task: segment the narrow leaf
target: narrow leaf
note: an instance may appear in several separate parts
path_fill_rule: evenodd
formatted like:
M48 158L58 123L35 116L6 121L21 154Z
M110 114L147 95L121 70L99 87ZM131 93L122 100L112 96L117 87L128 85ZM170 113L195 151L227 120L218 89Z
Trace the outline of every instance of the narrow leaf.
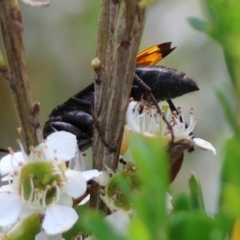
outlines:
M199 180L195 173L192 173L190 179L189 178L190 194L191 204L193 208L193 209L204 210L204 204L202 192L201 185Z

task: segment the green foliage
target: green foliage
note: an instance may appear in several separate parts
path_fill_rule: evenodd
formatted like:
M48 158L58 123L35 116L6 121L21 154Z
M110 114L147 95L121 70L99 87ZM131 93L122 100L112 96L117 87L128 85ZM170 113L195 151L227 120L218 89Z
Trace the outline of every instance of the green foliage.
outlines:
M126 199L129 199L134 207L134 213L129 228L129 233L125 237L125 239L167 239L167 230L166 195L168 179L168 174L167 157L164 144L163 144L161 139L147 138L140 135L134 135L131 142L131 150L136 163L137 169L136 173L138 177L133 179L140 179L136 181L141 183L141 190L137 194L129 187L129 183L123 175L116 174L116 176L122 176L119 181L114 181L114 188L116 183L118 183L119 187L126 195ZM88 214L86 218L83 219L84 223L89 229L99 240L104 239L121 239L121 236L116 237L116 236L109 238L109 233L110 229L108 225L102 221L101 217L94 214L92 215ZM111 234L115 234L112 231Z
M240 62L240 31L239 27L240 17L239 13L240 5L240 1L235 0L231 1L205 0L206 4L206 10L209 17L209 23L194 17L188 18L189 22L195 29L206 33L220 44L222 48L224 53L227 66L231 77L232 83L236 92L237 97L239 100L240 92L240 72L239 68Z
M226 94L226 88L217 91L217 96L222 105L224 111L227 119L234 133L232 138L227 141L225 148L225 156L221 178L221 190L219 202L219 211L218 220L222 225L226 232L230 232L233 224L234 220L239 221L240 215L240 208L239 204L240 200L240 147L240 85L240 30L239 26L240 18L239 12L240 6L240 1L235 0L231 1L205 0L209 23L203 21L195 18L190 18L189 21L194 28L207 34L219 43L223 50L229 73L231 77L232 88L233 90L231 96L234 101L231 101ZM236 240L240 232L237 234L232 234L234 240ZM236 106L232 106L230 102L236 102ZM225 220L225 226L221 223Z
M200 182L196 175L193 172L192 174L189 181L190 191L190 196L191 204L193 209L204 210L204 205L202 193Z
M174 199L173 204L173 211L172 213L184 211L190 211L191 209L191 207L190 198L188 194L184 192L181 193Z
M190 17L189 16L188 21L192 26L193 27L197 30L205 33L210 33L211 27L210 28L210 24L207 23L207 22L195 17Z
M232 215L236 217L240 217L240 208L239 204L240 200L240 177L239 173L240 165L240 158L239 160L240 152L239 143L240 141L239 136L236 136L231 139L230 139L226 145L226 153L222 174L222 187L221 198L222 196L221 202L223 209Z
M190 21L191 25L198 30L204 31L206 33L221 44L224 52L226 61L231 78L234 85L238 85L237 91L239 92L239 84L235 81L239 78L239 72L238 68L240 59L240 45L239 41L240 35L239 25L240 19L239 10L240 6L240 2L236 0L230 1L206 0L206 8L209 18L209 25L201 20L195 18L191 18Z
M215 219L211 218L202 212L182 212L174 215L169 223L170 232L170 236L169 236L171 240L193 240L191 239L198 240L203 240L201 239L207 240L224 239L224 234L221 228L215 220Z
M222 211L218 215L210 217L205 211L200 181L195 174L192 174L189 180L190 194L182 193L173 201L173 210L169 213L166 212L166 194L168 182L168 160L164 144L161 141L161 139L151 138L147 138L143 136L135 134L132 139L131 144L131 150L136 163L138 180L141 184L141 190L136 195L132 189L132 181L129 182L126 178L127 174L117 174L114 183L114 188L118 185L118 189L122 191L126 196L124 201L129 200L134 207L133 214L126 233L122 235L116 232L103 220L103 216L95 213L85 213L82 221L89 230L98 240L109 239L135 240L136 239L150 240L154 239L185 240L199 239L214 240L221 240L225 239L226 234L230 234L232 223L228 215ZM226 173L224 179L228 179L231 177ZM232 176L231 178L236 179Z
M95 212L88 212L87 215L85 214L86 218L85 216L82 220L84 225L88 227L89 232L94 233L94 237L95 235L96 239L103 240L113 240L111 239L118 240L123 240L123 237L122 237L115 233L113 229L104 221L103 220L103 215L99 213Z
M166 239L166 195L168 179L168 174L167 157L164 145L161 139L149 138L144 137L139 135L134 135L132 139L131 146L131 150L134 158L136 162L137 169L140 178L142 182L142 191L133 201L136 212L138 217L143 221L147 228L152 239Z

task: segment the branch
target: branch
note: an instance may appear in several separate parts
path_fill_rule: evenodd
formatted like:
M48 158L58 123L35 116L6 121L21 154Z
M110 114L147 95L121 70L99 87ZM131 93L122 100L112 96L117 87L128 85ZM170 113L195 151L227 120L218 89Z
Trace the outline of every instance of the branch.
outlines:
M95 120L95 127L93 147L93 167L103 171L105 165L115 171L118 165L119 158L119 154L122 138L125 121L125 114L128 102L136 64L136 58L143 30L145 9L138 7L139 0L125 0L123 13L120 19L120 23L117 25L120 13L119 9L122 2L117 0L104 0L102 6L99 24L97 52L97 57L100 59L101 65L96 71L95 82L95 106L94 110ZM106 210L99 197L100 190L98 184L93 184L91 191L90 207Z
M26 68L24 52L24 47L22 35L23 29L21 11L19 8L16 0L0 0L0 17L1 29L4 43L8 60L9 68L0 52L0 71L4 77L7 81L11 90L17 111L18 116L20 120L21 128L21 132L23 136L24 140L24 144L27 149L32 145L36 145L42 141L42 134L39 122L37 117L39 113L40 107L39 103L33 104L31 97L28 78Z

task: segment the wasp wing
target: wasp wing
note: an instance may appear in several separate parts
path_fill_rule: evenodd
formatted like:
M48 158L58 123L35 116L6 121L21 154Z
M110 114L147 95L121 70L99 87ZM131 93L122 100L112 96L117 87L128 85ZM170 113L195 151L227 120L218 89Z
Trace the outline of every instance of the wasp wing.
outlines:
M172 48L171 47L172 42L166 42L161 44L152 46L141 52L137 55L137 61L136 66L142 66L144 65L153 66L162 59L172 52L176 47Z

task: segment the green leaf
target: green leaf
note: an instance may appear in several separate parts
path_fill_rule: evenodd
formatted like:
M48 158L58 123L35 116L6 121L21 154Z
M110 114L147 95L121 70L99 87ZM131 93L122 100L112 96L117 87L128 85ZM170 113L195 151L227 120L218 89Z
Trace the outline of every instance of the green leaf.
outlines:
M240 75L239 67L240 61L240 32L239 28L240 16L239 12L240 6L240 1L234 0L236 1L226 1L210 0L206 0L206 8L209 16L209 20L211 23L213 31L210 35L216 40L220 43L223 49L226 62L230 75L232 79L231 79L237 92L239 97L240 94L240 85L239 81Z
M166 145L162 141L162 139L145 137L138 134L134 134L131 140L130 148L136 163L137 169L138 174L142 184L142 188L140 194L134 200L134 204L135 210L137 215L146 226L149 231L151 235L151 239L165 239L167 234L166 225L166 194L168 182L168 159L166 151Z
M222 181L225 182L235 183L238 186L240 186L240 163L239 159L240 153L240 138L239 136L235 136L228 140L228 142L226 144L225 151L226 149L225 157L222 174Z
M147 228L146 224L143 223L140 219L134 218L131 222L129 228L129 233L130 239L135 240L133 239L138 239L151 240L150 234L148 229Z
M179 193L176 197L173 202L173 212L185 211L189 211L191 210L190 199L188 195L186 194L188 193L183 192L181 193Z
M240 138L239 136L235 136L227 142L226 146L226 150L221 179L222 179L221 205L225 211L231 215L240 217L240 209L239 205L240 199L240 173L239 175L240 167L240 163L239 159L240 153Z
M223 197L223 207L226 212L227 210L227 213L232 215L232 216L240 218L240 203L239 205L240 199L240 186L233 183L225 183L223 186L222 199Z
M190 17L188 18L187 19L187 20L192 27L197 30L201 32L208 33L210 31L210 27L209 23L208 23L205 21L195 17Z
M107 222L103 220L103 215L97 212L88 212L84 214L86 216L82 217L82 225L88 229L88 232L93 233L94 237L96 237L97 240L124 240L124 238L116 233L112 228Z
M202 192L201 186L200 182L195 173L192 173L190 179L189 178L190 194L191 204L194 210L195 209L200 210L204 210L204 204Z
M224 239L225 236L217 222L216 222L204 213L202 212L179 212L172 217L169 223L169 227L170 237L171 240L206 240L213 240Z

